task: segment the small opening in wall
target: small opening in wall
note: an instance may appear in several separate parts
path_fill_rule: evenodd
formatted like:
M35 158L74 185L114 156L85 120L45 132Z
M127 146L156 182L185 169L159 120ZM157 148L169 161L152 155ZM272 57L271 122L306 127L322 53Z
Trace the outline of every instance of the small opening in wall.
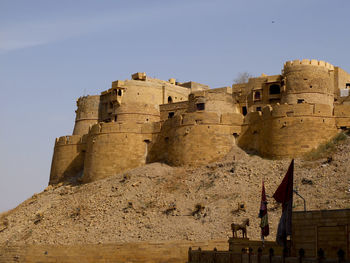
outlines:
M172 97L170 95L168 98L168 103L172 103L173 101Z
M350 83L346 83L346 89L350 89Z
M197 110L205 110L205 103L198 103L197 105L196 103Z
M254 94L253 99L256 100L260 100L261 99L261 95L260 91L255 91Z
M150 120L147 118L146 121L147 122Z
M237 133L233 133L234 138L237 138L238 136L238 134Z
M248 107L244 106L242 108L242 113L244 116L247 115L247 108Z
M299 104L303 103L304 101L304 99L298 99L297 102Z
M146 139L143 141L148 144L148 143L152 142L150 140Z
M173 118L175 113L173 112L169 112L168 114L168 118Z
M310 85L310 88L312 88L312 85Z
M114 116L114 121L117 122L117 115Z
M325 123L325 119L323 119L323 123Z
M166 143L169 142L169 137L165 137L165 141Z
M256 111L261 111L262 110L261 107L256 107Z
M269 94L272 95L276 94L280 94L280 86L276 84L274 84L270 86L269 89Z
M122 96L122 90L119 89L118 91L118 95L121 96Z
M299 120L302 122L303 122L303 119Z

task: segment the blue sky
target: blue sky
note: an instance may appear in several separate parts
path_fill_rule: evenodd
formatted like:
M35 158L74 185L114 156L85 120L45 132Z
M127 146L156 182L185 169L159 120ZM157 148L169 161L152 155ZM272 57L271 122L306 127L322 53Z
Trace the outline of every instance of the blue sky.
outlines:
M240 1L218 0L138 1L78 0L72 1L28 0L0 0L0 122L0 212L12 208L36 192L40 192L47 186L55 137L72 134L76 98L85 94L96 94L110 87L113 80L130 78L131 73L142 71L153 77L168 79L173 76L182 82L191 80L207 84L213 88L230 85L239 72L247 71L254 75L267 74L279 74L285 61L294 59L313 58L327 61L350 72L349 46L350 42L350 0L264 0L244 0Z

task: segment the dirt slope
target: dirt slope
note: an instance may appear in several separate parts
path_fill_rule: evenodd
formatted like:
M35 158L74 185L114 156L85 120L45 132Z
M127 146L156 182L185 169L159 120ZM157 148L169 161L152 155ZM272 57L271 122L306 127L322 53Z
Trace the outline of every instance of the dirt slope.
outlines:
M287 171L290 160L268 160L255 156L250 156L236 147L230 154L220 161L196 168L190 167L172 167L158 163L153 163L107 179L85 185L49 187L41 193L34 195L16 208L0 215L0 244L61 244L106 243L140 241L225 239L231 235L230 223L239 222L248 217L251 223L247 233L250 238L259 239L260 234L258 212L260 204L261 182L264 177L269 204L270 240L274 239L281 210L271 197ZM349 169L350 149L350 139L346 139L344 143L338 146L329 163L326 159L310 162L299 159L295 160L295 186L307 201L307 210L324 209L350 208L350 173ZM295 210L303 210L302 200L295 195L294 200ZM245 211L236 211L238 203L245 203Z

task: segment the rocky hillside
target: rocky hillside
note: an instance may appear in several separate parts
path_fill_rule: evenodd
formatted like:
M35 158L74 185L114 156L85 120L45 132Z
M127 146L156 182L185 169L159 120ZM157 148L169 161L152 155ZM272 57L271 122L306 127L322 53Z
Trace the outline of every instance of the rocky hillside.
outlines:
M275 238L277 224L282 209L273 201L272 196L287 170L290 160L268 160L255 156L251 156L237 148L222 160L200 167L171 167L164 164L154 163L93 183L82 185L64 185L53 187L49 186L42 193L36 194L14 209L0 215L0 244L65 244L106 243L140 241L225 239L231 236L230 223L239 222L248 217L251 223L248 229L248 237L258 240L260 235L258 214L260 205L261 181L265 180L266 192L268 196L268 213L271 230L270 241ZM336 152L326 158L315 161L295 159L295 186L306 199L308 210L323 209L350 208L350 173L349 169L350 149L350 139L348 138L336 146ZM303 210L303 201L295 195L294 200L294 210ZM244 203L244 209L237 208Z

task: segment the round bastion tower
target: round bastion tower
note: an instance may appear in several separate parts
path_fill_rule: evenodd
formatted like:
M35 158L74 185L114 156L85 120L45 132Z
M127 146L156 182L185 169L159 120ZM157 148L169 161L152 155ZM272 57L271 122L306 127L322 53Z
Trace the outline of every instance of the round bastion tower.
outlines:
M325 104L331 106L333 109L334 95L333 74L334 66L326 62L322 61L304 59L300 61L300 60L289 61L284 64L283 74L285 81L285 86L282 94L281 103L294 104L308 103L313 104Z
M90 95L81 97L77 100L77 104L76 117L75 124L73 132L73 135L83 135L88 133L89 131L89 127L97 123L98 123L99 119L100 97L100 95L88 96Z

